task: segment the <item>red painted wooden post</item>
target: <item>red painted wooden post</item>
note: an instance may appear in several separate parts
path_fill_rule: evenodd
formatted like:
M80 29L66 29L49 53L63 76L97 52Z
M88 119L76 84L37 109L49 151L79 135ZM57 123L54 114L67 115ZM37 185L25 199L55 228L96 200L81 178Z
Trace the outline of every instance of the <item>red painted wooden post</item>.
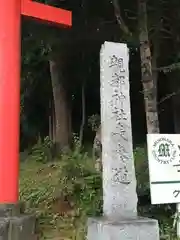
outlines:
M0 204L5 203L18 203L18 192L19 170L19 125L20 103L20 71L21 62L20 60L21 52L20 41L21 43L20 22L21 14L31 17L61 25L70 27L72 24L72 19L71 12L61 9L56 8L28 0L0 0Z
M44 21L53 23L59 25L68 27L72 26L72 15L71 11L66 11L68 10L61 9L47 5L42 4L34 1L28 0L21 0L21 12L23 15L38 19Z
M19 148L19 118L20 106L19 102L20 96L20 19L21 15L20 8L20 0L0 0L0 69L0 203L15 203L18 199L18 182Z

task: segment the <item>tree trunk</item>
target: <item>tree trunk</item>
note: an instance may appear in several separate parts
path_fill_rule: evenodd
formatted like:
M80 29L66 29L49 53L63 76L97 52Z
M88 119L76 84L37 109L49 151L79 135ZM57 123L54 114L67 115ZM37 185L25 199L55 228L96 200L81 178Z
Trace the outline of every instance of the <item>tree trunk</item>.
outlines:
M169 85L171 89L172 93L172 106L174 122L174 129L175 133L180 133L180 85L179 76L178 72L174 72L176 73L170 75L169 81Z
M84 129L86 112L84 111L86 111L85 108L85 83L83 83L82 88L82 119L80 129L79 139L80 143L80 148L82 145L83 141L83 137Z
M139 20L139 35L140 47L141 67L142 81L144 94L145 108L146 113L147 131L149 133L159 133L159 124L158 115L157 104L156 91L154 85L152 70L151 59L151 53L148 34L147 23L147 15L146 4L146 0L138 0Z
M101 125L100 123L98 130L97 129L93 144L93 156L95 159L95 167L97 171L101 171L102 169L102 148L101 133Z
M157 39L154 39L153 42L153 48L152 63L152 77L154 84L155 93L156 99L156 101L157 103L158 91L157 87L158 83L157 85L158 81L158 73L157 68L158 68L157 64L157 60L159 55L159 43Z
M52 118L52 104L50 100L49 102L49 137L52 142L53 142L53 136L52 125L53 127Z
M54 145L56 142L56 124L55 115L54 104L52 104L52 126L53 140Z
M55 59L51 59L49 62L50 66L51 79L52 83L53 96L54 100L55 116L55 127L56 125L55 132L55 141L57 148L58 151L63 151L69 148L70 144L70 137L71 131L70 133L69 114L69 106L68 106L66 90L64 86L63 76L62 71L62 64L61 66L59 60Z
M56 122L55 124L55 117L54 108L54 104L53 100L50 100L49 107L49 136L51 141L55 144L56 140L56 133L55 128L56 130L55 126Z
M175 133L180 133L180 74L179 69L172 71L170 75L169 73L168 84L172 93L172 107L174 122L174 129ZM178 31L179 27L178 30L175 24L172 29L172 39L174 40L173 43L173 52L175 56L175 58L180 58L178 57L180 48L179 50L180 43ZM180 18L180 16L177 17Z
M175 133L180 133L180 110L179 112L180 106L180 94L177 95L179 96L174 96L173 99L173 106L174 122L174 129Z

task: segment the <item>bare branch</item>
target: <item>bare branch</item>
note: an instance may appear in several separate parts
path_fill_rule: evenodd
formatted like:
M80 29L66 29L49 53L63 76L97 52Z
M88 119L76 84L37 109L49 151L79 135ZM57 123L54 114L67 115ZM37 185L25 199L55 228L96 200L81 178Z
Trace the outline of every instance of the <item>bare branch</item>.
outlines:
M124 9L125 12L131 13L135 15L137 15L137 13L136 12L129 9Z
M131 17L127 16L128 19L133 20L137 20L137 17Z
M165 73L170 72L175 70L180 69L180 62L176 62L178 63L174 63L172 64L167 66L161 67L154 69L153 70L157 71L161 71Z
M179 95L180 93L180 89L177 90L177 91L169 94L162 98L157 104L159 105L163 103L165 101L176 95ZM144 94L144 89L143 91L139 91L139 93Z
M112 0L112 3L114 7L114 11L116 19L119 25L121 30L127 35L132 35L132 34L129 29L127 25L125 23L121 15L121 12L118 0Z
M172 32L167 30L168 29L162 28L161 27L161 31L170 35L172 35Z
M180 94L180 89L177 90L179 91L174 92L170 94L169 94L163 98L158 102L158 105L163 103L165 101L176 95Z

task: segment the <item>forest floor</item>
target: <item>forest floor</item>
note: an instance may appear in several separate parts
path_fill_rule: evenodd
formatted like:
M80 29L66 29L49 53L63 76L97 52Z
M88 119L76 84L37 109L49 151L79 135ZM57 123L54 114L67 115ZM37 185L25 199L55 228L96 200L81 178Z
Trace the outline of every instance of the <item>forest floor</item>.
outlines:
M99 214L102 204L99 196L102 196L100 189L102 189L101 184L96 175L92 175L91 167L94 168L94 164L91 158L89 159L86 154L80 154L75 152L71 155L63 158L56 162L48 163L43 163L41 158L40 162L31 159L32 157L21 163L20 170L20 200L26 204L26 212L35 214L37 218L37 232L40 240L46 239L51 240L84 240L86 233L86 224L88 215L92 215ZM177 240L175 229L172 228L173 219L172 217L176 210L170 205L161 205L155 206L148 203L148 205L139 209L141 215L158 219L160 224L161 239L166 240ZM147 176L148 176L147 166L145 165L144 156L140 150L136 150L134 154L136 161L136 168L139 191L141 193L141 188L145 192L149 184ZM65 196L74 196L74 198L69 198L68 201L62 196L62 193L71 193ZM70 181L67 181L67 174L69 177Z
M70 206L68 202L64 201L59 197L60 189L60 168L59 163L47 164L39 163L32 161L28 161L21 164L20 173L20 198L26 205L26 211L30 213L35 213L37 217L38 221L38 227L37 232L41 239L63 240L76 239L80 240L84 238L84 229L80 227L80 222L76 223L73 213L74 209Z

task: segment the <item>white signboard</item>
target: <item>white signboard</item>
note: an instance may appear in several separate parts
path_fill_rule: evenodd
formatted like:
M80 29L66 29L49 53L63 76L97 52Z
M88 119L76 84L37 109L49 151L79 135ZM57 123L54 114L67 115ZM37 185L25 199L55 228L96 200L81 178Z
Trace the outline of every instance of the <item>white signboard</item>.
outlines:
M180 134L147 134L148 151L149 171L150 179L151 201L152 204L175 203L180 203Z

